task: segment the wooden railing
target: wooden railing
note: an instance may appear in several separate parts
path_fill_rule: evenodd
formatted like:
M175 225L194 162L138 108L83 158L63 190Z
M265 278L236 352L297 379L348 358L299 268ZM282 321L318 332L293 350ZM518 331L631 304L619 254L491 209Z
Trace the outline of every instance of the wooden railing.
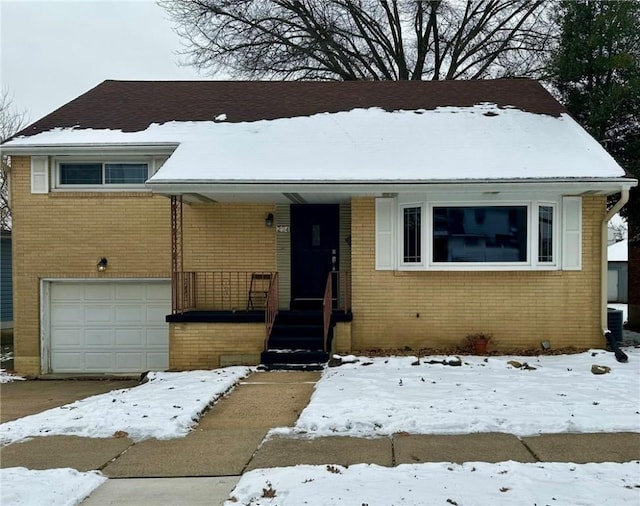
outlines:
M328 339L331 326L331 319L334 311L343 311L347 314L351 309L351 280L349 271L333 271L328 274L325 289L323 300L323 315L324 337L324 352L328 351Z
M246 311L250 309L265 310L267 294L277 273L261 271L186 271L173 274L172 293L172 313L183 313L187 311ZM259 282L265 283L262 297L254 300L249 304L249 291L260 291L260 287L254 285ZM255 280L252 286L252 276Z
M266 336L265 337L265 350L269 349L268 343L278 311L279 305L279 284L278 273L276 272L272 278L270 286L266 298L265 319Z

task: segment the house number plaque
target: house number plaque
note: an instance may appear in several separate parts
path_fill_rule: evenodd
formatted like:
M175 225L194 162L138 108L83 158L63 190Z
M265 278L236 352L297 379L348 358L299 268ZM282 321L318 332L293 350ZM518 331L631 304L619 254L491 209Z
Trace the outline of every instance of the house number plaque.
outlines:
M276 231L280 233L289 233L290 229L291 228L287 225L279 225L276 227Z

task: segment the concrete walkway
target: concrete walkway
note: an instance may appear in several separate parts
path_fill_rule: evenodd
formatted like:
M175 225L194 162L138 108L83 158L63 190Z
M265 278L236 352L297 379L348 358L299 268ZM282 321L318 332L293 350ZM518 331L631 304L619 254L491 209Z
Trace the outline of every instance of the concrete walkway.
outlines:
M554 434L522 438L508 434L428 435L396 434L392 436L371 439L344 437L309 438L277 436L265 439L269 428L292 426L309 400L320 374L313 372L271 372L255 374L246 379L202 417L196 429L184 438L169 440L150 440L134 443L127 438L94 439L71 436L39 437L23 443L16 443L0 449L0 467L23 466L32 469L71 467L82 471L97 469L111 479L95 491L83 504L87 506L107 505L222 504L243 473L252 469L307 464L340 464L373 463L385 466L393 466L405 463L482 461L489 462L512 460L523 462L549 461L564 462L624 462L640 459L640 433L590 434ZM40 389L43 398L53 398L58 387L42 380ZM4 384L2 393L3 411L5 404ZM73 388L72 381L61 386ZM35 399L34 406L40 406L41 402Z

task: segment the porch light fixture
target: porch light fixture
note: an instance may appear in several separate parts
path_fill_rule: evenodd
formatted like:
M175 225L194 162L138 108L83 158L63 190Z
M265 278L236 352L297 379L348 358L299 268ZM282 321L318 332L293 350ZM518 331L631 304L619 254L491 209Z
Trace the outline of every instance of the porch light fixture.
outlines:
M101 272L103 272L107 270L107 265L108 263L107 258L103 257L101 258L100 258L96 266L98 271Z
M265 226L268 227L272 227L274 223L274 217L273 213L268 213L268 214L265 219Z

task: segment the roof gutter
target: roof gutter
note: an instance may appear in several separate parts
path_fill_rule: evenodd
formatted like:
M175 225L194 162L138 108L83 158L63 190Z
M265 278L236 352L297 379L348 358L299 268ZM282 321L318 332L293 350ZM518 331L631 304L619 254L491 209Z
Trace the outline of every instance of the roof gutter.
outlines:
M607 309L608 297L607 283L608 271L608 255L607 251L608 245L608 223L612 218L629 200L629 189L622 189L620 198L616 204L607 212L602 222L601 231L601 323L603 335L606 341L608 335L611 333L608 327L608 313Z
M111 153L138 151L148 151L154 154L171 154L180 144L173 142L151 142L137 143L135 142L114 144L110 143L70 144L63 145L59 144L53 145L49 144L13 145L10 142L0 146L0 149L4 155L46 155L75 154L91 152L98 150L107 151Z

